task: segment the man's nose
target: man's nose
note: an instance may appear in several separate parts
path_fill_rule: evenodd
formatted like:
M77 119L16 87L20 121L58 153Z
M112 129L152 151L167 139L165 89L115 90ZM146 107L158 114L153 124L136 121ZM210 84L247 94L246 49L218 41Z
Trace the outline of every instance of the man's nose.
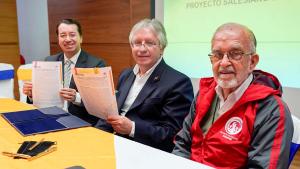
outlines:
M146 43L142 43L139 49L141 51L146 51L147 49L146 45L144 44Z
M70 41L71 39L71 38L68 34L65 39L66 41Z
M227 66L231 64L231 63L228 57L227 53L225 53L223 57L220 61L220 65L223 66Z

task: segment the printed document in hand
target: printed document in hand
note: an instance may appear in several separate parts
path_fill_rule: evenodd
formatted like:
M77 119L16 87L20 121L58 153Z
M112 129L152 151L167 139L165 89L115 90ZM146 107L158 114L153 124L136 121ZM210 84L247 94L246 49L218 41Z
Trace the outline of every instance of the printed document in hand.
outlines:
M107 115L117 115L118 111L113 81L111 67L104 67L102 68L73 68L72 71L73 77L82 99L85 106L89 114L96 116L103 119L107 119Z
M62 108L64 103L64 102L60 95L59 96L59 92L63 86L62 79L62 63L60 62L52 62L38 61L34 61L33 63L32 74L32 83L33 105L39 108L41 108L55 106Z

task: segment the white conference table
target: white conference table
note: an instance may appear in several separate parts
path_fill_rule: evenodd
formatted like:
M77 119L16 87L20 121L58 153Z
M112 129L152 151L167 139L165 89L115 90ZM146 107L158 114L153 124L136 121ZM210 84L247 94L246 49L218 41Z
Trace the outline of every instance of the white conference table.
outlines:
M115 149L116 161L116 168L119 169L166 169L170 168L175 169L211 169L211 167L177 156L142 144L123 138L119 136L114 136Z

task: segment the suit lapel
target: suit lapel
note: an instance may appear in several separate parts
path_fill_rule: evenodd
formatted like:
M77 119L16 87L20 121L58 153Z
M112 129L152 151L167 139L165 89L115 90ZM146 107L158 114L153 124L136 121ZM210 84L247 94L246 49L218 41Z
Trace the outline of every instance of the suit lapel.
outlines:
M118 97L117 98L117 99L118 106L119 112L124 103L126 98L133 83L135 79L135 75L134 75L133 71L131 71L128 78L124 81L119 90L120 92Z
M81 68L85 68L86 66L87 56L84 51L81 51L79 56L75 65L75 67Z
M65 62L64 61L64 54L62 53L58 55L56 60L59 61Z
M86 65L87 55L81 50L80 54L75 65L75 67L81 68L85 68L87 67ZM69 88L73 88L76 89L76 87L73 77L73 75L70 82L70 84Z
M142 104L147 97L156 89L158 84L157 82L159 82L162 74L164 70L166 65L163 59L160 64L159 63L153 72L150 76L146 83L140 92L137 97L128 111L129 112L133 109L137 107Z

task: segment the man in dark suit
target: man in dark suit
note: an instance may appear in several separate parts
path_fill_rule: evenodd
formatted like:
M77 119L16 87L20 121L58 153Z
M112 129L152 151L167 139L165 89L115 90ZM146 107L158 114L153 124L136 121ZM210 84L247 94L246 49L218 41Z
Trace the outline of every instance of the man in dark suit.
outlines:
M120 76L117 89L117 98L118 108L120 115L109 116L106 121L100 119L96 126L101 129L111 132L115 131L118 134L138 142L166 151L170 152L174 146L173 142L173 138L177 132L181 129L184 117L186 116L193 98L193 91L190 79L185 75L177 71L166 64L162 58L163 51L167 44L166 34L163 26L159 21L146 19L137 23L132 29L129 38L132 50L133 57L136 63L135 67L123 71Z
M64 88L60 92L61 96L65 101L64 109L70 111L68 112L94 125L98 120L98 118L89 114L86 110L81 100L80 94L78 93L77 88L74 81L70 71L72 67L86 68L101 67L106 66L103 60L90 55L81 49L82 37L82 33L81 26L79 22L73 19L63 19L57 26L56 32L58 37L58 42L60 47L63 52L57 54L52 56L48 56L45 60L48 61L61 61L63 66L64 71ZM27 96L32 97L32 86L31 82L24 83L23 91Z

